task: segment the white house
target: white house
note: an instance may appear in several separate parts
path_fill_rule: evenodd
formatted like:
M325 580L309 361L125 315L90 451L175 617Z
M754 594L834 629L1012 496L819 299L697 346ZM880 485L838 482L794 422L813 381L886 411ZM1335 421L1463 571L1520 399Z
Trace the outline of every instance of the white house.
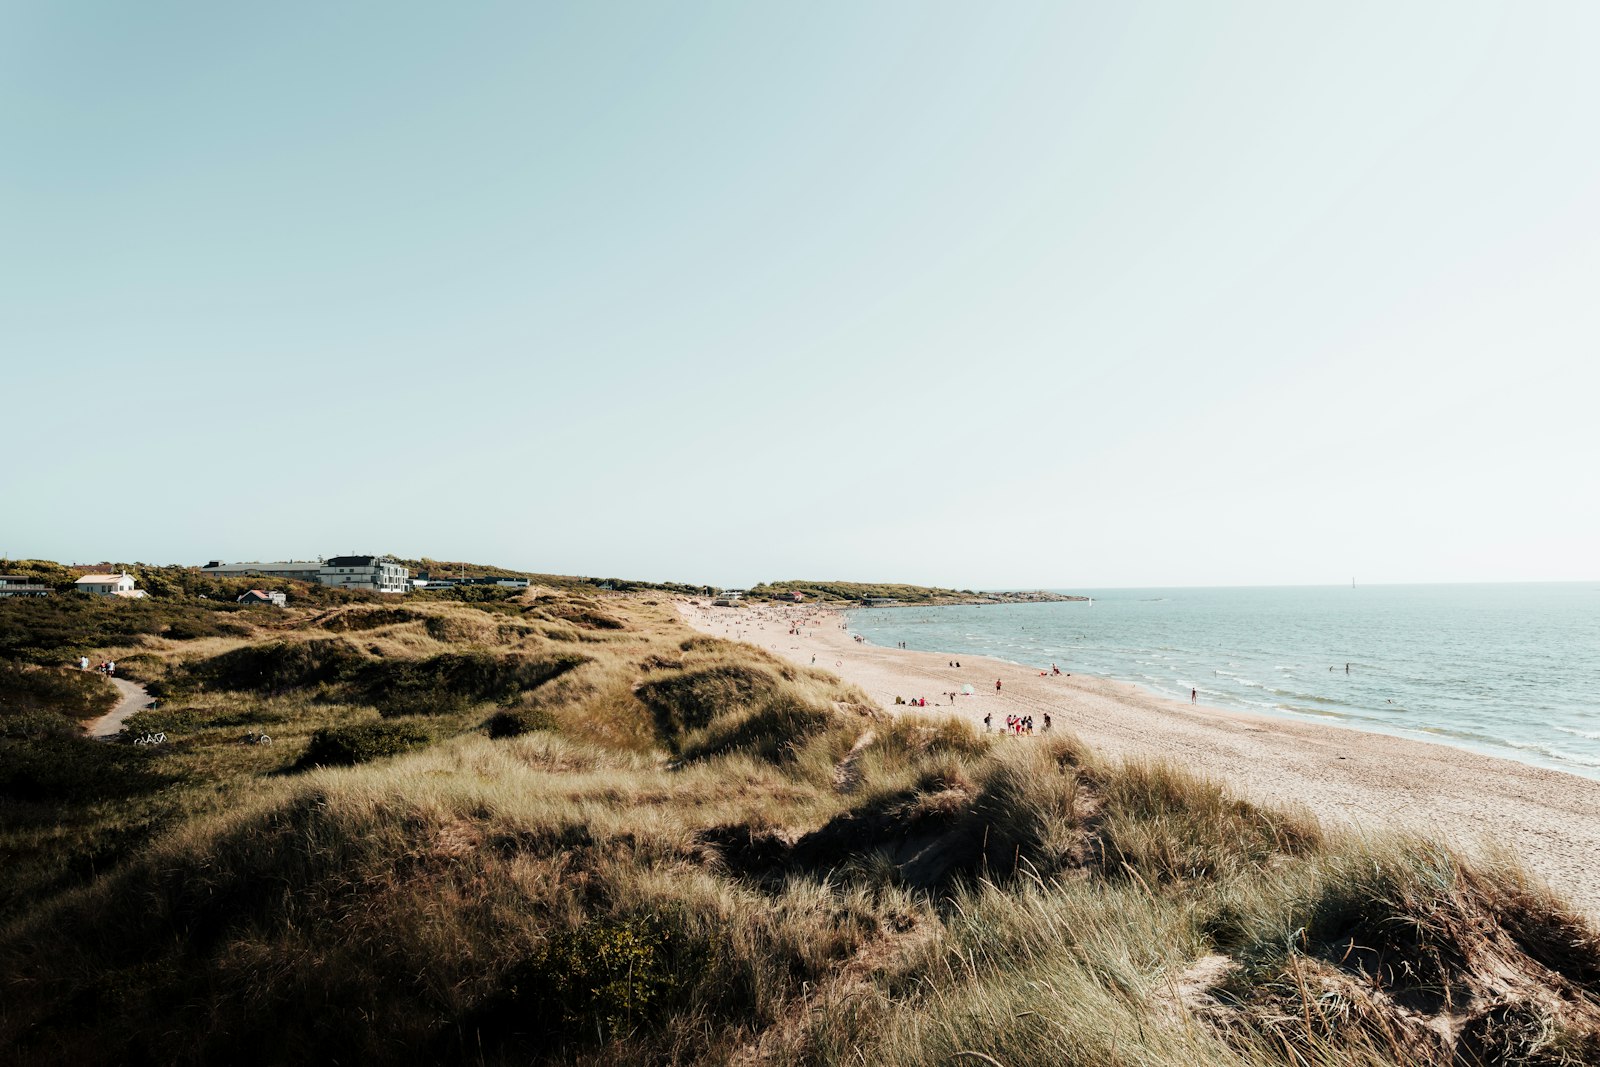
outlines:
M89 574L75 580L75 589L79 592L89 594L138 598L145 596L144 591L135 589L135 581L132 576L126 573L117 574Z
M243 604L270 604L280 607L286 607L286 594L280 591L267 591L259 589L252 589L238 597L236 602Z

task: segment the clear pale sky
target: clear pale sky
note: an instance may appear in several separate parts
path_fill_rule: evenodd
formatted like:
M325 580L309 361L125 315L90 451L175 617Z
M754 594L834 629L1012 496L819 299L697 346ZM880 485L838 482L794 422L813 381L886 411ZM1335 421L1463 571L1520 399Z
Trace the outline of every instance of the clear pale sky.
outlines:
M1574 579L1600 578L1600 5L1424 3L273 4L104 3L0 5L0 553L61 559L200 563L362 551L470 559L544 571L744 584L787 576L1040 587Z

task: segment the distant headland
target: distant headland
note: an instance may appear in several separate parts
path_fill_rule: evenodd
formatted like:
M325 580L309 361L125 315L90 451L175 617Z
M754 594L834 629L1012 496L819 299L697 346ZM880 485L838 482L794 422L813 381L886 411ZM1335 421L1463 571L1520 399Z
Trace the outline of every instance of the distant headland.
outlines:
M780 601L804 601L826 603L852 603L873 606L924 606L1089 601L1090 597L1043 591L978 591L889 583L864 583L840 581L789 580L756 585L744 593L747 598Z

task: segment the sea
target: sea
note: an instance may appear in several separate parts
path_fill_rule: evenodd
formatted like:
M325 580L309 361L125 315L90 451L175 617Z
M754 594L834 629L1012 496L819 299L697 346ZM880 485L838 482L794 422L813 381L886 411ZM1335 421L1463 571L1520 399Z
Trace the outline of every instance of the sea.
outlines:
M848 613L848 628L873 643L960 655L984 655L1043 669L1050 667L1131 682L1166 696L1185 699L1197 688L1199 703L1434 741L1600 779L1600 582L1581 583L1064 590L1093 598L1087 602L856 609Z

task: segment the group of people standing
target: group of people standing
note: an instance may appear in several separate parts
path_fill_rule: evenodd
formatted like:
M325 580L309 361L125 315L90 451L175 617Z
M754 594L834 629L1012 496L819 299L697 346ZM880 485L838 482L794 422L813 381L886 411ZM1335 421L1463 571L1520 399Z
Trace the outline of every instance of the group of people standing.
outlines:
M95 668L97 671L108 676L113 676L115 673L115 662L110 660L99 663ZM79 665L81 670L90 670L90 662L88 656L80 656Z
M1008 714L1005 721L1005 729L1007 733L1018 735L1031 735L1035 733L1033 715L1026 715ZM1050 732L1052 725L1052 719L1050 713L1044 713L1041 734ZM986 713L983 719L984 731L989 732L992 728L992 713Z

